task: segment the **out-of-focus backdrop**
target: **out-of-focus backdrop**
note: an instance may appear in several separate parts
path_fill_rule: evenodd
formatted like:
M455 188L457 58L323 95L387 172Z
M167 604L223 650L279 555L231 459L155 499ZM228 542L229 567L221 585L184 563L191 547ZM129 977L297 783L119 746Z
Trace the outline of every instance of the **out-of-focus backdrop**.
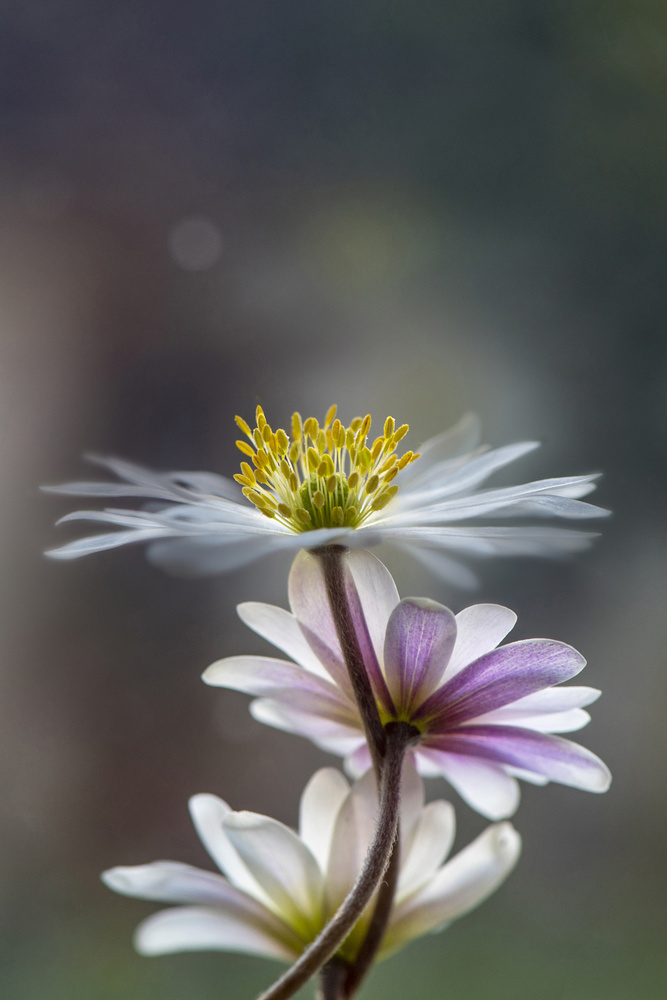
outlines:
M657 1000L665 995L666 504L667 6L647 0L561 0L192 1L21 0L0 9L0 352L2 591L0 863L2 996L8 1000L211 1000L251 997L280 971L276 964L222 953L142 959L131 950L131 929L156 907L110 894L97 879L102 868L163 857L207 865L185 809L188 795L205 790L294 824L300 790L315 767L335 762L297 738L263 728L248 717L246 697L203 687L199 674L216 657L266 648L237 621L233 607L244 598L284 603L287 562L276 559L214 581L165 578L130 548L71 564L47 562L40 552L76 533L51 524L73 504L37 493L38 484L82 477L84 451L116 454L166 469L236 470L234 413L251 417L259 400L277 425L296 408L319 416L335 401L345 418L368 411L411 423L410 447L474 409L482 415L489 444L536 438L544 445L498 483L604 469L598 500L615 510L594 550L563 565L521 560L482 564L478 599L507 603L520 613L516 637L544 635L571 642L590 660L584 680L605 692L580 740L608 761L616 780L604 798L560 787L526 788L515 822L526 842L519 868L493 900L443 934L422 940L374 971L364 998L456 997L460 1000ZM471 600L396 559L390 562L403 593L426 593L459 609ZM485 825L456 799L461 846ZM429 796L447 796L445 782L431 782Z

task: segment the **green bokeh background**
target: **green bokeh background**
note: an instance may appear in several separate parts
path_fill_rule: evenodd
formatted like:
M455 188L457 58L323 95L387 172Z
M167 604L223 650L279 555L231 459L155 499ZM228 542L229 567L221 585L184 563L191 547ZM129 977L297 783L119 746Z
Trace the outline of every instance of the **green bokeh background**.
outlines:
M345 419L364 411L411 423L410 448L472 409L481 414L489 444L537 438L544 446L494 483L604 470L598 500L615 511L594 550L570 562L508 561L480 564L481 588L472 598L428 578L410 562L385 554L403 594L423 592L458 609L473 600L505 602L520 614L515 638L546 635L575 644L590 661L583 681L604 691L580 740L610 763L615 783L604 798L559 787L526 788L515 822L525 841L516 872L490 901L444 933L416 943L374 970L362 997L527 1000L660 1000L667 984L665 822L667 337L667 5L649 0L477 0L217 2L26 0L0 8L0 506L4 573L0 579L0 994L10 1000L173 1000L253 997L277 975L278 965L241 956L186 955L144 960L131 950L131 929L155 907L112 895L98 881L102 868L166 858L208 865L187 816L187 797L203 790L294 824L300 791L314 769L334 761L304 742L253 723L244 696L205 688L198 675L220 656L268 649L236 620L234 605L247 598L284 604L287 563L275 558L215 581L164 578L131 549L68 565L44 561L41 551L76 532L51 526L68 502L37 495L37 484L81 476L81 452L116 453L159 468L236 470L234 413L250 417L259 400L274 424L285 424L293 408L320 416L336 400ZM456 799L460 847L485 825ZM184 250L177 236L193 218L200 226ZM433 781L429 797L447 796L446 784Z

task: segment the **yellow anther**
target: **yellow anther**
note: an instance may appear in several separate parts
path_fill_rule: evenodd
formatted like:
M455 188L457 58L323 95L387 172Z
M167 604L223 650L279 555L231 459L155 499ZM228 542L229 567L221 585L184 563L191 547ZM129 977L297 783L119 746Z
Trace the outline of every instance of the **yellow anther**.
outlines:
M345 434L345 445L351 454L354 448L355 434L351 425L347 430Z
M311 516L307 510L304 507L300 507L295 510L295 516L301 524L306 525L310 525L312 520Z
M347 508L345 512L347 523L353 523L357 520L358 516L358 510L356 506L350 504Z
M370 465L372 460L372 456L370 450L365 446L360 452L358 462L359 466L366 470L368 469Z
M262 507L256 508L265 516L271 519L275 519L276 515L275 511Z
M399 469L397 465L394 465L383 477L383 481L385 484L391 482L398 474Z
M336 416L337 408L336 404L333 404L328 410L326 414L324 424L325 428L329 427L329 426Z
M388 457L378 470L378 473L381 475L386 472L391 468L398 463L397 455L393 454Z
M377 438L373 444L371 451L373 461L377 460L382 452L385 442L383 438Z
M326 436L324 431L320 429L317 434L316 442L318 448L321 453L326 451Z
M321 509L324 505L325 501L325 497L321 490L317 490L313 495L313 503L317 508Z
M266 422L266 419L262 408L259 404L256 409L256 423L261 433Z
M401 458L398 462L398 468L400 472L403 469L412 461L413 455L413 451L407 451Z
M350 424L350 430L355 434L360 427L362 422L362 418L358 417L354 417Z
M276 432L276 441L279 452L282 456L286 453L289 447L289 439L285 431L281 427Z
M284 517L287 518L291 517L292 511L290 507L283 503L279 503L277 508L278 512Z
M307 458L309 470L313 472L317 469L320 460L320 456L314 447L309 447L307 451Z
M414 462L415 461L419 458L421 457L421 453L418 452L411 455L410 462Z
M338 482L338 479L336 475L331 475L327 480L326 485L328 493L334 493Z
M316 440L319 429L318 423L316 419L312 417L308 417L304 424L304 431L312 440Z
M386 419L384 427L384 438L387 439L391 438L395 428L395 422L393 417L389 416Z
M245 487L242 491L243 493L252 503L257 505L262 502L262 495L255 489L251 487Z
M371 507L374 510L379 510L385 507L394 496L398 490L398 486L394 485L389 487L373 500Z
M257 482L263 485L267 485L269 481L265 473L259 469L255 469L255 478Z
M255 483L254 477L252 480L245 476L241 474L235 474L232 478L242 486L247 488L251 488Z
M331 432L335 441L337 442L340 431L342 427L341 421L337 418L336 418L333 423L331 427Z
M297 462L301 451L299 441L294 441L290 447L289 454L290 460L293 464Z
M292 471L289 476L289 482L290 488L294 493L297 491L299 484L296 474Z
M392 442L394 447L398 442L400 442L407 433L409 429L409 424L404 424L399 427L392 435Z
M379 478L377 474L374 474L368 481L366 485L365 490L366 494L370 494L374 492L377 488L379 484Z
M335 448L335 443L333 435L331 429L327 429L325 433L326 447L327 451L333 452Z
M291 424L292 428L292 437L295 441L301 438L303 430L303 424L301 416L299 412L295 411L292 416L292 420Z
M331 518L334 525L343 526L345 517L342 507L338 506L333 506L331 513Z
M252 436L255 444L258 449L262 448L264 443L261 432L257 426L254 431Z
M264 442L269 442L272 436L272 432L271 428L269 424L265 422L261 430L262 438Z
M235 417L235 421L237 425L248 437L252 437L252 432L248 424L244 419L237 415Z
M318 476L322 477L326 476L327 472L327 466L323 459L319 464L317 468L317 472Z
M371 417L368 413L364 418L361 425L360 429L360 433L364 436L368 435L371 425Z
M354 490L357 486L360 478L359 474L354 470L347 478L348 486L350 490Z
M240 440L236 442L236 446L241 452L250 457L253 457L255 453L251 445L246 442Z
M269 464L269 457L267 453L261 448L259 448L254 459L255 463L258 468L265 469Z
M251 482L255 483L255 477L254 472L250 465L245 462L241 462L241 468L244 476L251 480Z
M280 470L283 476L287 479L292 475L292 471L287 461L283 458L280 464Z

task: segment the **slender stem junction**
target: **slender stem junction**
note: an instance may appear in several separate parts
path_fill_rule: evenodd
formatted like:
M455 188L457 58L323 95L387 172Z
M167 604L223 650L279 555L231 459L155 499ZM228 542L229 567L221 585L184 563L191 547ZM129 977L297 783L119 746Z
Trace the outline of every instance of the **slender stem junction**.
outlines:
M288 1000L312 977L337 950L361 915L386 872L397 833L398 825L402 765L406 750L415 737L415 728L406 723L394 723L388 730L380 787L380 807L377 827L360 875L337 912L320 934L283 976L258 998L258 1000Z

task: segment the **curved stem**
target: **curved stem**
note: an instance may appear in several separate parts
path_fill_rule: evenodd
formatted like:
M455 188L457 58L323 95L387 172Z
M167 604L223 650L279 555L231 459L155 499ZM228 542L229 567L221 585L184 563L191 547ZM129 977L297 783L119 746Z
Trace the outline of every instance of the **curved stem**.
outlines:
M363 940L354 961L348 969L342 993L347 1000L355 994L370 969L385 932L390 916L400 869L400 831L398 828L392 851L391 858L384 878L380 886L374 912Z
M327 595L341 648L363 725L366 738L377 778L379 782L385 750L386 736L359 643L346 591L343 558L346 550L341 546L331 545L313 551L321 560Z
M267 990L257 1000L288 1000L312 977L337 950L361 915L387 870L398 827L402 763L408 746L414 739L415 728L406 723L394 723L387 735L387 743L380 784L380 806L377 827L360 875L339 909L320 934L293 965Z

